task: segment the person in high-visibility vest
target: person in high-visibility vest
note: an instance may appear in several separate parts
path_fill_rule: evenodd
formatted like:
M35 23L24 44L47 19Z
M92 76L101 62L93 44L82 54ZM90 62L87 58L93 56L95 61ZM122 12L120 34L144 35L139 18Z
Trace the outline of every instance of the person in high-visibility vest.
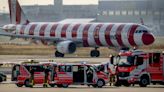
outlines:
M43 87L48 87L48 79L50 68L49 70L48 66L43 67L45 68L44 71L45 74Z
M34 83L34 72L35 72L34 68L30 67L30 75L31 73L30 80L30 85L28 86L33 87Z

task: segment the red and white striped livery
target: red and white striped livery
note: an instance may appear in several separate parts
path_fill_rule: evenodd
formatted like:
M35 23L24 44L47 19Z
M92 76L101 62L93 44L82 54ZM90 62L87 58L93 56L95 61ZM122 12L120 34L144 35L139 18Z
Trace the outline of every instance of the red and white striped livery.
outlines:
M56 47L57 51L55 52L55 56L59 57L63 57L65 53L73 53L76 51L76 47L102 47L100 46L106 47L127 48L132 47L136 47L144 45L149 45L153 43L155 39L153 35L146 26L134 23L55 23L57 22L51 23L52 22L44 23L37 23L39 22L34 23L29 21L22 10L17 0L7 0L9 1L10 15L10 19L12 24L6 25L2 28L7 32L0 35L2 35L13 36L11 37L30 38L34 40L34 41L39 40L40 40L45 44L56 44ZM91 56L94 57L98 57L100 53L96 48L95 50L91 51Z

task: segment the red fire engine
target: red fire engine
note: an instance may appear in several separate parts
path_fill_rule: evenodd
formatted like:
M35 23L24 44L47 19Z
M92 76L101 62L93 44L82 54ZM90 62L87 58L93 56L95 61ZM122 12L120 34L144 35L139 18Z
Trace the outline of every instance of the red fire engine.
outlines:
M80 64L82 63L76 64L68 63L64 63L62 64L58 64L49 66L50 70L49 74L48 83L51 87L55 87L53 86L57 85L57 87L62 87L67 88L69 85L74 84L87 85L91 85L94 87L100 87L100 88L104 86L108 81L108 77L106 73L99 71L95 70L97 69L91 65L87 64ZM27 88L29 84L29 82L30 76L31 76L29 71L29 67L31 67L35 68L34 75L34 84L43 84L44 78L44 71L42 67L44 65L40 64L36 64L38 65L15 65L13 68L12 77L12 81L16 81L16 85L19 87L22 87L24 84Z
M147 53L140 51L132 51L128 52L120 53L120 55L114 60L119 63L117 63L117 67L116 72L117 70L117 75L119 79L117 82L117 84L126 86L130 86L132 84L138 84L142 87L146 87L147 85L151 83L155 84L157 83L164 84L164 55L161 53Z

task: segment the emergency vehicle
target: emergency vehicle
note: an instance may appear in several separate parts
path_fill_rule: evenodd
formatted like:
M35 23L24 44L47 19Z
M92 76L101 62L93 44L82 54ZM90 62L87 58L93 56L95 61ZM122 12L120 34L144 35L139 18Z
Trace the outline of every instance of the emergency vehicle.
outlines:
M101 71L97 71L97 69L93 66L89 64L79 63L64 63L62 64L58 64L57 67L56 71L57 69L56 75L54 79L54 82L50 83L50 85L57 85L58 87L62 87L66 88L70 85L72 84L73 85L92 85L93 87L97 87L101 88L101 87L105 86L106 83L108 83L108 78L107 74Z
M44 72L45 69L44 68L45 65L48 66L52 65L53 67L57 65L55 64L46 64L48 65L44 64L18 64L14 66L12 70L12 76L11 81L14 81L17 86L19 87L26 86L24 87L29 87L30 83L31 74L30 72L30 68L34 69L34 84L43 84L44 82L45 73Z
M107 74L101 71L96 71L98 70L94 67L88 64L84 64L80 63L76 64L68 63L60 63L56 64L50 64L48 65L50 70L49 74L48 83L51 87L55 87L53 86L57 85L57 87L62 87L66 88L70 85L72 84L87 85L92 85L93 87L97 87L101 88L102 87L107 83L108 83L108 78ZM35 68L34 77L34 84L43 84L44 78L44 71L43 66L46 64L36 64L32 65L28 64L29 65L25 65L21 64L23 65L15 65L12 70L12 81L15 81L17 86L20 87L22 87L24 84L26 87L30 87L27 85L29 85L30 77L31 75L29 71L30 67Z
M144 52L140 51L128 51L130 52L125 52L118 54L120 55L116 57L115 62L119 62L117 64L117 70L116 68L117 75L119 79L117 82L118 85L130 86L132 84L138 84L142 87L145 87L151 83L155 84L157 83L164 84L164 54L162 53L157 52L149 53Z

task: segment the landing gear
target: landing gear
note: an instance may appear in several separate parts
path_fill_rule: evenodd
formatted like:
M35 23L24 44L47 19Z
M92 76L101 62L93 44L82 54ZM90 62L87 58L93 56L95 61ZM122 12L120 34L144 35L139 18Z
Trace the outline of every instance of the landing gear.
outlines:
M90 56L93 57L99 57L100 56L100 52L99 49L98 51L96 47L94 51L93 49L90 53Z
M64 57L64 54L57 51L55 53L55 57Z

